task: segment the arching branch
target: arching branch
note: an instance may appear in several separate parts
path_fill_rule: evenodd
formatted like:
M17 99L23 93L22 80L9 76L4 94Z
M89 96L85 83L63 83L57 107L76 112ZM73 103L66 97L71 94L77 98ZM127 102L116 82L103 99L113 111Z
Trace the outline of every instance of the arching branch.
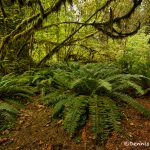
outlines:
M97 29L106 35L107 35L112 38L115 39L121 39L126 37L129 36L136 34L140 28L140 22L139 25L135 28L137 29L132 30L134 31L124 33L118 32L113 28L112 32L106 30L100 27L96 27Z
M51 52L46 55L38 64L37 66L41 66L39 65L46 63L46 61L50 58L56 53L59 51L62 46L64 46L64 44L74 36L80 29L84 27L84 24L82 25L76 30L72 33L63 41L61 43L51 50ZM106 8L113 0L108 0L105 4L93 13L85 22L85 24L89 22L98 12Z
M29 33L30 35L30 32L34 30L38 30L41 26L44 18L45 18L53 12L56 11L60 10L57 8L62 6L59 4L63 2L61 1L66 2L67 0L58 0L56 4L51 8L49 8L45 10L43 10L43 8L41 4L39 0L38 0L39 4L40 5L41 5L40 10L41 10L40 13L38 13L32 16L31 17L24 20L17 26L15 30L14 30L9 34L4 37L1 44L0 49L0 60L3 60L5 56L6 52L3 51L5 51L5 47L8 43L12 41L12 40L18 39L22 36L24 36L24 35ZM26 26L30 23L36 20L37 20L30 28L26 29ZM67 1L70 3L72 2L69 0ZM40 15L42 12L42 18ZM28 32L24 31L27 30ZM14 38L15 36L15 39Z

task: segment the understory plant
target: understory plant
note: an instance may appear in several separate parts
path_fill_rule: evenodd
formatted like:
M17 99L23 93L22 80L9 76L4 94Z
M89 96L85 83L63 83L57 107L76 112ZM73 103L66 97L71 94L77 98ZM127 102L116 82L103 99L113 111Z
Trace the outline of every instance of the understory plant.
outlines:
M50 80L49 85L51 87L49 91L42 94L43 102L46 105L53 107L53 112L50 118L58 118L63 120L63 126L72 136L76 134L78 130L85 126L88 121L90 122L91 130L93 134L93 137L97 139L101 142L105 141L112 130L119 132L121 128L120 127L120 122L122 117L122 109L127 105L129 105L136 109L144 115L150 118L150 111L143 106L131 97L128 89L132 90L136 94L143 95L145 91L144 91L137 81L141 81L144 77L143 75L131 74L123 74L122 71L113 64L108 65L104 64L88 64L86 65L82 65L77 69L62 69L50 70L54 74L46 80Z
M65 130L69 132L73 137L80 132L83 127L88 125L92 133L94 139L96 139L101 143L105 141L113 129L118 133L121 129L122 110L128 105L132 106L134 108L146 117L150 117L150 111L143 106L130 96L131 95L130 91L132 91L132 95L143 95L147 89L143 89L141 85L138 84L144 79L149 79L144 76L139 74L125 74L119 67L114 64L103 64L99 63L85 65L77 63L62 63L60 64L52 64L46 68L39 68L28 71L18 76L10 75L2 77L0 83L1 93L3 104L2 102L0 109L4 113L7 121L7 115L10 114L13 116L18 113L17 111L13 111L10 107L10 111L4 107L7 101L8 107L13 105L9 97L17 99L23 99L28 97L33 93L29 91L32 91L41 95L42 100L44 104L53 108L51 116L51 120L56 119L60 119ZM5 116L0 116L2 119Z
M20 109L21 108L23 107L23 103L24 105L30 98L33 94L33 92L31 92L31 87L30 89L27 85L20 82L18 77L14 73L3 76L0 77L0 130L4 130L4 129L12 127L14 123Z

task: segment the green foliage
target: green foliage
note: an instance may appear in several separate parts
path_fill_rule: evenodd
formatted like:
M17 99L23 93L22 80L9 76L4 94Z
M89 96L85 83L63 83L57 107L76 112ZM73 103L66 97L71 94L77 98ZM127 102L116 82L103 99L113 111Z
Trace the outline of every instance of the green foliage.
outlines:
M36 69L26 72L19 76L12 74L7 75L1 78L0 87L1 91L0 92L2 99L10 105L15 106L10 99L10 97L17 100L28 97L32 94L29 90L40 93L43 103L48 106L52 106L53 110L51 115L51 119L62 119L64 128L73 136L85 125L87 120L89 120L91 125L91 130L93 134L94 138L98 139L99 143L105 141L112 130L119 132L120 130L120 122L122 115L121 116L122 106L126 105L130 105L136 109L144 115L150 118L150 111L146 110L145 107L140 104L129 96L131 94L130 92L132 89L132 94L137 95L138 94L143 95L145 91L143 89L138 83L144 78L146 78L145 76L136 74L123 74L121 70L114 64L92 64L82 65L73 63L69 64L63 63L57 64L52 64L46 68Z
M64 128L69 132L72 134L74 134L78 127L79 127L85 124L85 122L87 118L87 111L86 109L88 105L87 97L83 96L77 96L79 97L74 97L74 98L70 100L72 102L68 104L67 102L68 107L67 105L67 109L66 112L67 110L64 120Z
M125 73L138 74L145 76L147 78L143 78L142 81L138 82L142 87L147 88L150 86L150 60L149 43L148 43L150 36L145 34L145 27L143 27L135 36L131 37L128 38L126 42L123 50L119 51L119 52L117 55L117 61L118 63L124 71Z
M124 103L132 106L146 116L150 117L150 112L128 95L142 95L149 91L150 81L150 74L149 55L147 51L149 47L148 43L149 35L146 37L142 29L136 36L129 38L125 50L121 48L126 44L121 42L119 47L119 41L110 40L108 37L115 39L120 39L134 34L140 29L139 22L143 25L145 24L143 17L149 18L146 14L148 3L146 3L137 9L141 4L142 0L126 1L122 2L118 1L97 1L92 0L88 1L59 0L55 1L37 0L13 0L9 1L2 1L1 6L0 21L1 31L0 38L1 42L0 47L0 66L1 74L6 74L13 71L20 72L27 70L34 64L33 59L38 63L38 66L44 66L48 60L63 60L67 62L52 63L49 61L50 65L45 68L40 68L31 70L19 75L9 74L0 78L0 100L7 102L7 104L2 103L0 109L4 114L0 119L4 117L6 121L9 114L16 114L10 105L14 105L17 101L27 99L34 93L40 93L44 104L49 106L53 106L52 118L59 118L63 119L64 128L73 135L76 131L84 126L88 118L92 125L92 130L95 137L99 137L100 141L104 141L112 130L119 131L120 128L119 123L121 116L121 108L118 104ZM89 61L102 62L116 60L120 64L120 68L114 64L103 63L82 65L78 63L68 63L69 59L82 62L91 62ZM116 56L117 51L122 52L118 59ZM139 19L137 22L137 15Z
M11 127L13 122L15 121L16 117L17 113L18 115L18 110L11 105L10 105L7 103L1 102L0 105L0 130L4 130L3 129Z
M2 77L0 77L0 130L1 130L12 127L14 123L16 117L19 111L19 110L23 105L25 103L30 99L31 95L33 95L33 93L31 89L27 84L27 78L25 78L23 77L22 79L16 75L14 74L9 74Z
M120 130L120 125L122 106L125 104L130 105L136 109L144 115L150 118L150 111L146 110L146 108L130 97L130 90L132 90L132 94L136 95L138 94L143 95L144 91L141 86L136 84L144 78L146 78L142 75L135 74L125 74L121 73L120 69L114 65L98 64L93 64L81 65L77 70L73 68L73 70L68 63L68 68L60 69L61 67L51 70L53 73L53 80L49 87L54 88L48 92L44 98L43 96L43 103L49 106L52 105L53 109L52 118L59 118L63 119L63 124L65 129L73 135L81 128L86 124L87 119L89 119L91 123L93 135L97 139L99 136L99 141L103 142L108 136L111 131L114 130L118 133Z
M23 98L29 98L29 96L33 94L28 88L25 84L24 86L16 83L19 82L20 84L20 81L18 81L17 76L12 74L9 74L0 78L0 96L2 99L9 98L18 98L16 97Z
M1 78L0 87L1 91L0 92L2 100L4 99L10 106L13 102L7 99L11 98L16 99L25 98L31 95L30 89L35 89L34 92L40 92L42 100L45 105L53 107L53 111L51 117L52 119L55 118L63 119L63 124L65 129L72 135L73 135L85 125L87 120L89 120L91 124L91 128L94 138L98 139L99 143L105 141L112 130L119 132L120 130L120 125L122 106L125 104L130 105L136 109L144 115L150 118L150 111L146 110L145 107L140 104L129 96L131 94L130 91L132 91L132 95L137 95L138 94L143 95L145 91L143 89L138 83L143 79L146 78L145 76L136 74L123 74L121 70L114 64L93 64L81 65L73 63L70 64L62 63L60 64L51 64L50 67L29 71L19 76L12 74L7 75Z
M134 108L136 109L144 115L148 117L149 119L150 117L150 111L144 108L146 107L143 106L139 103L133 99L129 96L125 94L121 93L115 92L114 95L115 96L124 101L130 105Z
M92 125L92 130L96 138L99 137L99 138L101 142L107 139L107 137L111 130L114 129L117 133L120 129L120 122L121 114L119 109L120 109L116 104L116 102L112 99L108 97L102 97L95 95L90 99L89 112L90 110L89 116L90 114L90 118Z
M45 96L43 100L43 103L48 106L51 105L55 105L57 102L67 98L67 95L63 94L61 91L57 90L58 91L53 91Z

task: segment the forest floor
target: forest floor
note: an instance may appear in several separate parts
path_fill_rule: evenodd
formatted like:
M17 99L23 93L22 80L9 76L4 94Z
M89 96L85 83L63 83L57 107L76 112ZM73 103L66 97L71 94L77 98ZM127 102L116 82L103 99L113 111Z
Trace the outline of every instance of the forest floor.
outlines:
M33 102L29 102L25 108L21 109L20 116L17 121L16 125L13 129L4 131L0 134L3 134L3 138L0 138L0 150L140 150L144 149L146 150L150 150L150 120L144 117L139 113L135 110L129 107L124 110L124 114L126 114L126 119L122 121L122 129L121 133L114 133L113 131L109 138L103 146L99 146L95 145L86 127L83 131L87 133L82 134L86 140L82 141L78 144L72 139L70 137L63 129L61 125L63 121L54 121L50 122L50 116L51 112L50 108L43 106L40 102L38 97L34 97ZM141 99L137 99L140 103L144 105L146 108L150 110L150 98L143 98Z

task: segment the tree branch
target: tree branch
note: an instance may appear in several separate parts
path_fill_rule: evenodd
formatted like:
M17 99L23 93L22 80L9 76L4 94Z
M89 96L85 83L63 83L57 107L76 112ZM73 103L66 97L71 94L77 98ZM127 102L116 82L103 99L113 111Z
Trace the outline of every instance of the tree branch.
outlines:
M102 28L97 28L98 30L105 34L114 39L121 39L126 37L129 36L136 34L140 28L140 22L137 28L136 26L136 29L133 31L126 33L120 33L115 30L115 35L113 32L109 32L105 30ZM113 30L114 32L114 27Z
M46 63L46 61L50 58L56 53L57 53L64 44L71 38L83 27L85 26L83 25L89 22L97 13L107 7L113 0L109 0L104 4L106 5L104 5L97 10L86 20L84 24L82 24L79 28L69 35L67 38L54 48L53 48L51 52L46 55L38 64L37 66L39 66L44 63Z

